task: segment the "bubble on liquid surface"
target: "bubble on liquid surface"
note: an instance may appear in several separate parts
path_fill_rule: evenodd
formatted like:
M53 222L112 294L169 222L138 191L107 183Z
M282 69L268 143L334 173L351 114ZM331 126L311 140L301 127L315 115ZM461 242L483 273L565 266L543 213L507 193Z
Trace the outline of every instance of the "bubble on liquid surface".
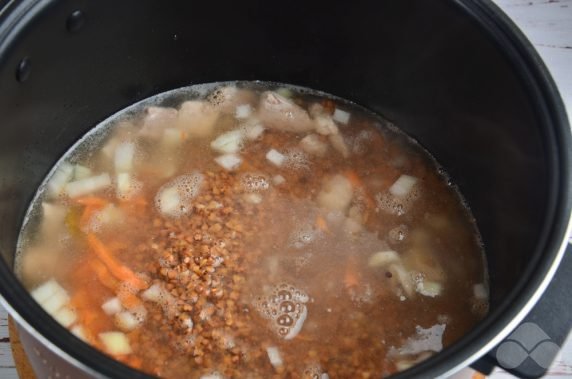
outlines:
M409 229L406 225L402 224L390 230L388 234L389 240L390 242L395 243L399 243L403 241L407 237L409 230Z
M312 225L307 223L299 226L293 231L289 237L289 244L295 248L301 249L317 240L321 237L321 232Z
M275 331L279 337L286 339L292 339L300 332L307 316L307 308L305 304L309 300L309 296L305 292L294 286L286 283L281 283L273 288L266 296L259 296L255 302L255 307L260 314L269 321L271 329Z
M304 170L309 169L310 164L310 160L305 152L301 150L297 149L291 149L285 152L286 157L286 161L285 166L292 169L297 170Z
M261 174L256 174L248 173L241 176L241 184L244 190L251 192L258 192L266 190L269 188L269 181L265 176Z
M401 197L392 195L389 191L384 192L376 194L375 198L377 207L378 209L390 214L401 216L405 214L411 207L417 198L419 198L420 194L419 186L417 186L412 190L405 196Z

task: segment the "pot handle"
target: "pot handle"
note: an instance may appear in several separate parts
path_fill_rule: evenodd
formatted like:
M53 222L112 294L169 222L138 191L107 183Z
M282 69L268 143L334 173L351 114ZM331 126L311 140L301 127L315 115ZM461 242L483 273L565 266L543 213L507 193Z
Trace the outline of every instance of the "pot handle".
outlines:
M547 372L572 328L572 298L571 294L572 286L572 244L569 243L563 258L553 279L539 301L517 328L504 340L491 351L471 365L472 368L486 375L490 374L494 368L498 367L520 378L539 378L547 374Z

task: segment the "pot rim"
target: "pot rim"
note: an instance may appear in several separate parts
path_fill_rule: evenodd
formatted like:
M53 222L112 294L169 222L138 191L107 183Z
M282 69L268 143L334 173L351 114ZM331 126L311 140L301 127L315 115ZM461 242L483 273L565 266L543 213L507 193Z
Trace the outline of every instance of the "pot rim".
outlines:
M570 219L572 204L572 195L569 172L572 167L572 138L565 108L556 86L548 70L530 42L502 10L490 0L449 0L450 4L456 7L478 26L501 49L524 83L537 109L539 120L544 126L546 142L554 149L547 149L547 164L553 168L548 174L550 189L545 225L535 251L537 263L533 270L529 269L502 305L458 341L431 358L405 371L391 376L395 378L416 377L443 377L452 375L484 355L504 339L524 318L540 298L554 275L563 256L572 226ZM0 259L0 301L19 325L53 352L74 366L96 377L152 378L153 377L125 366L75 338L41 309L15 277L11 269ZM10 39L17 35L17 26L38 15L44 7L50 5L48 0L17 1L10 0L0 12L0 53Z

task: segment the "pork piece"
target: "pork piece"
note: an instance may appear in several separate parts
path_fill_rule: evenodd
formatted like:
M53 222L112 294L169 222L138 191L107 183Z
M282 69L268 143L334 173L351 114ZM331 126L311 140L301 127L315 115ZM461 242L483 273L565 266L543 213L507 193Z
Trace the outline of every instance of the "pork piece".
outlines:
M178 123L180 128L188 133L192 137L207 137L212 134L220 113L209 103L207 102L191 100L181 104L178 115Z
M171 126L176 122L178 114L177 110L173 108L168 108L151 106L146 109L143 124L140 130L139 135L146 138L157 139L161 137L165 129Z
M313 130L315 126L308 114L305 110L288 99L272 91L267 91L261 95L258 113L258 118L264 126L270 129L274 129L288 132L301 133L307 132Z

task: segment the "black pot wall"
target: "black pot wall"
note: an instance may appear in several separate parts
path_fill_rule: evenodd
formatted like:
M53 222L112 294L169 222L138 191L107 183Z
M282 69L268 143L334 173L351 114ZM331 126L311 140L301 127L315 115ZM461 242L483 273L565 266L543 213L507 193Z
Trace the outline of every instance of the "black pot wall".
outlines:
M197 83L231 80L263 80L290 83L322 90L354 101L387 117L427 147L457 182L476 218L487 250L492 290L492 316L481 326L491 338L495 332L485 328L500 320L505 323L520 308L553 262L565 228L569 206L566 149L570 137L560 102L545 71L521 43L496 16L488 18L489 8L476 1L400 0L342 2L322 1L305 2L231 1L64 0L15 2L0 17L0 252L5 262L0 265L2 294L29 323L48 337L38 319L59 330L29 298L25 298L6 267L11 267L23 215L38 185L57 159L87 130L118 110L138 100L169 89ZM74 357L82 357L91 351L74 341ZM465 340L465 346L477 347L476 332ZM28 59L28 69L17 71L23 57ZM17 21L20 10L29 7L24 17ZM118 369L113 364L103 371Z

